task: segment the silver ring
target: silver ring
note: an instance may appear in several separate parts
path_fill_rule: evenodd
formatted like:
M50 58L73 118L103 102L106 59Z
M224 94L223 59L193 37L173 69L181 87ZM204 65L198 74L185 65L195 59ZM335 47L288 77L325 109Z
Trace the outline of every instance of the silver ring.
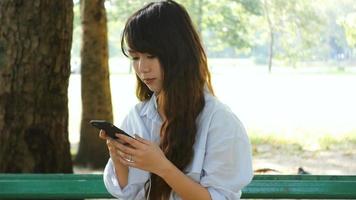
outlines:
M133 159L132 155L131 154L127 160L129 162L134 162Z

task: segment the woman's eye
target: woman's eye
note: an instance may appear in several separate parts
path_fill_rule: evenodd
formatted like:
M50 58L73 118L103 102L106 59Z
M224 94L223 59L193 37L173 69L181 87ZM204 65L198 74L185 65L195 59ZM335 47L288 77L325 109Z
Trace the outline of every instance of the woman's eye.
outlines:
M139 59L139 57L131 57L131 59L135 61Z
M153 55L148 55L147 58L152 59L157 57Z

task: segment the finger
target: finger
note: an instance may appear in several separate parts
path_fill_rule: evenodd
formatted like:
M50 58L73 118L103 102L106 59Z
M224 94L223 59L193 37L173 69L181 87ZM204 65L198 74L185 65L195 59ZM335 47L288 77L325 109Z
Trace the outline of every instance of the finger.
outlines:
M126 154L131 155L135 155L137 154L137 150L134 150L136 149L129 147L131 146L124 145L120 143L116 143L115 146L117 149L118 150Z
M109 147L108 148L110 155L112 155L117 156L117 152L115 148Z
M109 137L106 139L106 141L107 145L114 146L115 146L116 142L116 141Z
M127 155L119 150L115 149L115 154L121 158L126 159L128 159L128 156L125 156Z
M119 139L115 139L115 141L121 144L125 145L129 144L128 143L118 138Z
M127 166L133 167L137 167L136 162L131 162L127 160L124 158L119 157L119 161L123 164Z
M107 139L107 136L105 131L104 130L100 130L99 134L99 138L103 139Z
M127 154L124 153L118 150L117 153L121 158L129 162L134 162L134 159L135 157L131 155Z
M139 136L140 135L135 134L134 136L136 140L137 140L142 143L149 145L150 143L150 141L146 140Z
M109 151L111 157L120 158L128 160L134 158L130 155L126 154L123 152L115 148L111 148L110 146Z
M120 137L118 138L129 144L133 147L138 149L143 147L143 143L135 139L125 135L121 134L116 134L117 137Z
M114 148L109 147L109 151L110 157L115 158L116 159L121 157L118 151Z
M116 148L111 145L107 145L109 153L111 154L109 155L113 155L116 154Z
M107 146L113 148L115 148L115 144L112 140L108 139L106 141Z
M110 149L112 149L116 150L117 149L116 144L118 144L118 142L115 142L117 141L110 138L109 137L106 141L106 144L110 151Z

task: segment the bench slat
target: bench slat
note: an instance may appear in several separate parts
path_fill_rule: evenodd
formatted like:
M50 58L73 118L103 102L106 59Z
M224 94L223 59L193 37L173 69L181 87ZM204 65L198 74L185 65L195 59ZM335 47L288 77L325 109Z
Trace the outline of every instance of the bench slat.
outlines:
M243 190L242 198L274 198L297 199L356 199L356 181L315 180L314 181L306 180L277 180L255 180L250 184Z
M0 198L33 199L53 199L64 198L68 199L83 198L112 198L112 196L107 192L103 182L101 174L0 174ZM257 199L261 198L268 199L268 198L301 199L356 199L356 176L328 176L306 175L256 175L253 180L242 192L242 198L250 198Z
M89 179L84 177L77 176L73 177L72 175L59 176L51 175L48 178L47 175L43 175L32 178L29 176L23 179L22 179L20 175L14 179L9 179L5 180L0 177L0 197L9 198L36 199L49 199L64 198L68 199L79 198L111 198L111 195L107 192L102 179L102 175L91 176Z

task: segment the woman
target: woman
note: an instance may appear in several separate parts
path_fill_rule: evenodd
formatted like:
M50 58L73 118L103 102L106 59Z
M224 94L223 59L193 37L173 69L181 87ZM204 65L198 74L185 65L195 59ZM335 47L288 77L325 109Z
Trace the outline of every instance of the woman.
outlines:
M119 139L115 141L107 137L104 131L100 131L100 137L106 139L111 157L104 171L104 181L108 190L113 196L124 199L149 199L154 200L187 199L239 199L241 195L241 189L252 180L252 170L250 144L243 125L231 111L214 97L205 53L198 35L187 12L182 6L170 0L147 4L129 18L124 29L122 40L122 49L124 54L132 59L133 65L137 78L137 84L136 95L141 102L136 105L125 118L121 127L125 131L129 133L135 133L135 139L118 134Z

